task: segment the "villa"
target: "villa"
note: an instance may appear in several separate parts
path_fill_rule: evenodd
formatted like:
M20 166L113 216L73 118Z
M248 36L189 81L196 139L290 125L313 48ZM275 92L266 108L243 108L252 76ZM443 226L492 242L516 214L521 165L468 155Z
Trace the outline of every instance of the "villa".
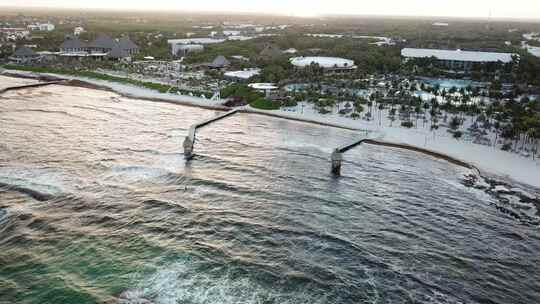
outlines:
M451 69L456 70L461 70L463 71L470 70L474 64L497 63L495 62L506 63L511 63L517 55L510 53L483 52L473 51L451 50L431 49L405 48L400 52L405 61L412 59L429 58L434 58L439 62Z

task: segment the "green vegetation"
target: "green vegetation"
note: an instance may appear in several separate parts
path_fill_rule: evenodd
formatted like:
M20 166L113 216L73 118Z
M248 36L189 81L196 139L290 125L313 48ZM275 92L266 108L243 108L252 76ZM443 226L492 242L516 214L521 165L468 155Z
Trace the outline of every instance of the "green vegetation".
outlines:
M413 127L413 122L409 121L405 121L401 122L401 125L402 127L411 128Z
M226 87L221 90L220 94L222 98L227 98L232 97L239 98L245 100L248 104L258 99L262 98L263 94L256 91L244 84L233 84Z
M281 106L281 102L277 101L273 101L267 100L263 98L260 98L250 103L250 106L257 109L268 110L278 110Z
M170 90L171 86L166 85L152 82L147 82L126 78L114 76L98 73L92 71L76 70L63 69L59 68L43 67L26 66L10 65L5 65L4 68L8 69L26 71L40 73L48 73L64 75L84 77L88 78L108 81L138 86L154 90L159 92L164 93Z
M294 107L298 105L298 102L296 100L292 100L286 99L288 100L283 101L282 105L285 107Z

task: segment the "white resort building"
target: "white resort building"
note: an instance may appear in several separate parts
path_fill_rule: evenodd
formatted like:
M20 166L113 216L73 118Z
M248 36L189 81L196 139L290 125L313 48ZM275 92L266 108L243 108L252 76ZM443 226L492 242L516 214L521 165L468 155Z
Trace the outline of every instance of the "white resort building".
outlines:
M225 39L205 38L189 38L185 39L169 39L168 42L171 48L171 54L174 56L184 56L189 53L194 52L200 52L204 50L204 45L222 43L226 41Z
M229 71L224 73L224 77L232 80L239 81L246 81L255 76L259 75L261 71L259 68L253 68L251 69L247 69L235 71Z
M297 68L302 69L307 67L313 64L315 64L322 68L326 72L335 72L333 73L349 72L355 70L357 67L353 60L346 59L342 58L332 57L295 57L290 59L290 63Z
M405 48L401 50L401 55L405 61L410 59L429 58L435 58L449 68L456 70L470 70L474 64L480 64L500 62L503 63L511 63L516 54L508 53L486 52L472 51L452 50L430 49L409 48Z

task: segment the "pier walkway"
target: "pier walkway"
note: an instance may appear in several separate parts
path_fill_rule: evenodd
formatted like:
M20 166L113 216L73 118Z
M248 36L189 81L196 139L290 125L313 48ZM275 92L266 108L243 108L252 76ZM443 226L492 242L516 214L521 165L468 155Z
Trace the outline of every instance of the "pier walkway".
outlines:
M65 80L58 80L56 81L40 82L38 83L23 85L7 87L2 89L0 89L0 94L10 91L22 89L38 87L50 85L57 84L65 82Z
M365 138L344 146L336 148L333 152L331 156L332 164L332 173L337 176L341 175L341 166L343 158L343 154L359 145L364 144L369 144L390 147L409 150L425 154L437 158L445 160L453 164L464 167L468 169L474 169L480 172L476 167L468 163L458 159L442 153L437 152L427 149L415 146L405 144L388 142L374 139Z
M185 139L183 144L184 150L184 155L186 159L191 159L193 156L193 151L196 138L196 131L201 128L211 123L233 115L239 111L238 109L234 109L227 112L199 123L197 123L191 126L188 135Z

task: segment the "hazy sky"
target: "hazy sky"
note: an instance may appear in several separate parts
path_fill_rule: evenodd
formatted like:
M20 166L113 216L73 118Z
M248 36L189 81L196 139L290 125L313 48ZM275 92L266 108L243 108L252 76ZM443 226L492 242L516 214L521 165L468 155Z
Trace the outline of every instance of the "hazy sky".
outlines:
M272 13L301 16L311 16L325 14L405 15L476 17L488 17L490 12L494 18L529 18L540 19L540 0L194 0L147 0L143 1L139 0L0 0L0 6L22 6L82 8L111 8L153 10L217 11L254 12Z

